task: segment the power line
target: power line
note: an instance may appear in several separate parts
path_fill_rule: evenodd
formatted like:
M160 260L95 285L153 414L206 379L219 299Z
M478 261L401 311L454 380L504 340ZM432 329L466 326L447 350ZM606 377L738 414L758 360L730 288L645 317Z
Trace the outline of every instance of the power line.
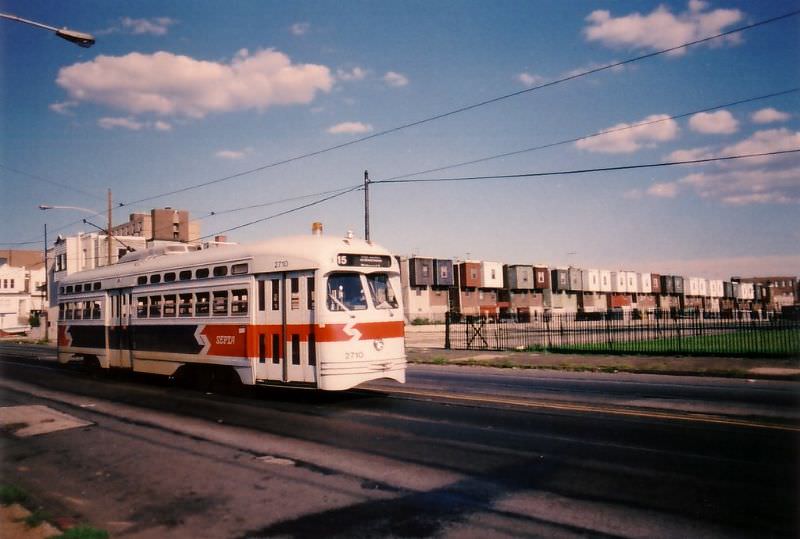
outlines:
M335 193L331 195L318 200L296 207L262 218L239 225L204 236L198 239L205 239L213 237L217 235L229 232L243 228L269 220L292 213L293 213L306 208L317 205L363 188L362 184L358 184Z
M687 117L696 114L749 103L774 97L782 96L800 91L800 86L792 89L739 100L728 103L657 119L640 122L617 128L602 130L591 134L536 146L475 159L416 172L399 175L383 179L386 181L421 175L484 162L497 159L559 146L623 131L667 121Z
M0 163L0 167L8 171L40 181L82 194L93 198L102 199L102 197L87 191L65 184L34 174L10 167L4 164Z
M696 164L769 156L773 156L800 152L800 148L797 149L769 152L707 158L690 160L631 165L628 165L557 171L514 174L443 178L420 178L385 180L375 180L370 183L377 184L386 184L440 182L472 181L477 180L508 179L582 174L598 172L618 171L692 164Z
M428 123L521 95L607 70L615 68L721 38L795 16L800 15L800 9L777 16L759 21L723 32L668 48L576 73L528 88L457 108L449 111L391 128L343 143L274 162L230 175L133 201L128 204L134 204L213 185L293 162L316 156L410 128Z
M246 210L266 207L288 202L326 195L350 189L350 186L337 189L329 190L321 192L282 199L263 203L216 211L211 211L206 215L197 218L198 220L207 219L207 218Z

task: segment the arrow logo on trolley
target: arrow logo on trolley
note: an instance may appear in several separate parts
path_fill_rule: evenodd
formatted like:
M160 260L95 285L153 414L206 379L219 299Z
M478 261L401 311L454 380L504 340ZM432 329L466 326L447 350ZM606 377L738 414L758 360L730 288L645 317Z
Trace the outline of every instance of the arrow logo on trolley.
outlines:
M360 331L355 328L356 324L355 320L351 320L344 326L343 331L346 335L350 337L349 341L356 341L360 339L362 334Z

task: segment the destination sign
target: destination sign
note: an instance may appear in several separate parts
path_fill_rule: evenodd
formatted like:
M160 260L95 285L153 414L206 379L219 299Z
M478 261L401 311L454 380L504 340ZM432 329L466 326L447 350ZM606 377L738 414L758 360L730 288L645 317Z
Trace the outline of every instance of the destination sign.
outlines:
M337 257L337 261L338 265L343 266L370 267L391 267L391 257L384 255L370 255L348 254L339 254Z

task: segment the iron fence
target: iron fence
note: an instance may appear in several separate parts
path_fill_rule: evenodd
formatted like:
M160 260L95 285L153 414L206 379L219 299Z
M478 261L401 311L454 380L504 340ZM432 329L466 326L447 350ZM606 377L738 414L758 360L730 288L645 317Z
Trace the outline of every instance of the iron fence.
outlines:
M800 357L800 320L778 315L768 316L749 311L736 311L723 313L672 311L652 311L632 316L616 312L545 314L528 321L498 320L482 317L462 317L448 316L445 329L445 348L476 350L536 350L558 352L669 355L694 355L756 357Z

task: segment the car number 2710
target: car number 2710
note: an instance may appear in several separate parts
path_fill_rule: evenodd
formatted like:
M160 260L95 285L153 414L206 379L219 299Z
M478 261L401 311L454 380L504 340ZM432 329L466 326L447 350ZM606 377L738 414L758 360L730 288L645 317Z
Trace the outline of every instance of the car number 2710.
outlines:
M348 360L354 360L363 359L364 357L364 353L362 352L345 352L345 359Z

